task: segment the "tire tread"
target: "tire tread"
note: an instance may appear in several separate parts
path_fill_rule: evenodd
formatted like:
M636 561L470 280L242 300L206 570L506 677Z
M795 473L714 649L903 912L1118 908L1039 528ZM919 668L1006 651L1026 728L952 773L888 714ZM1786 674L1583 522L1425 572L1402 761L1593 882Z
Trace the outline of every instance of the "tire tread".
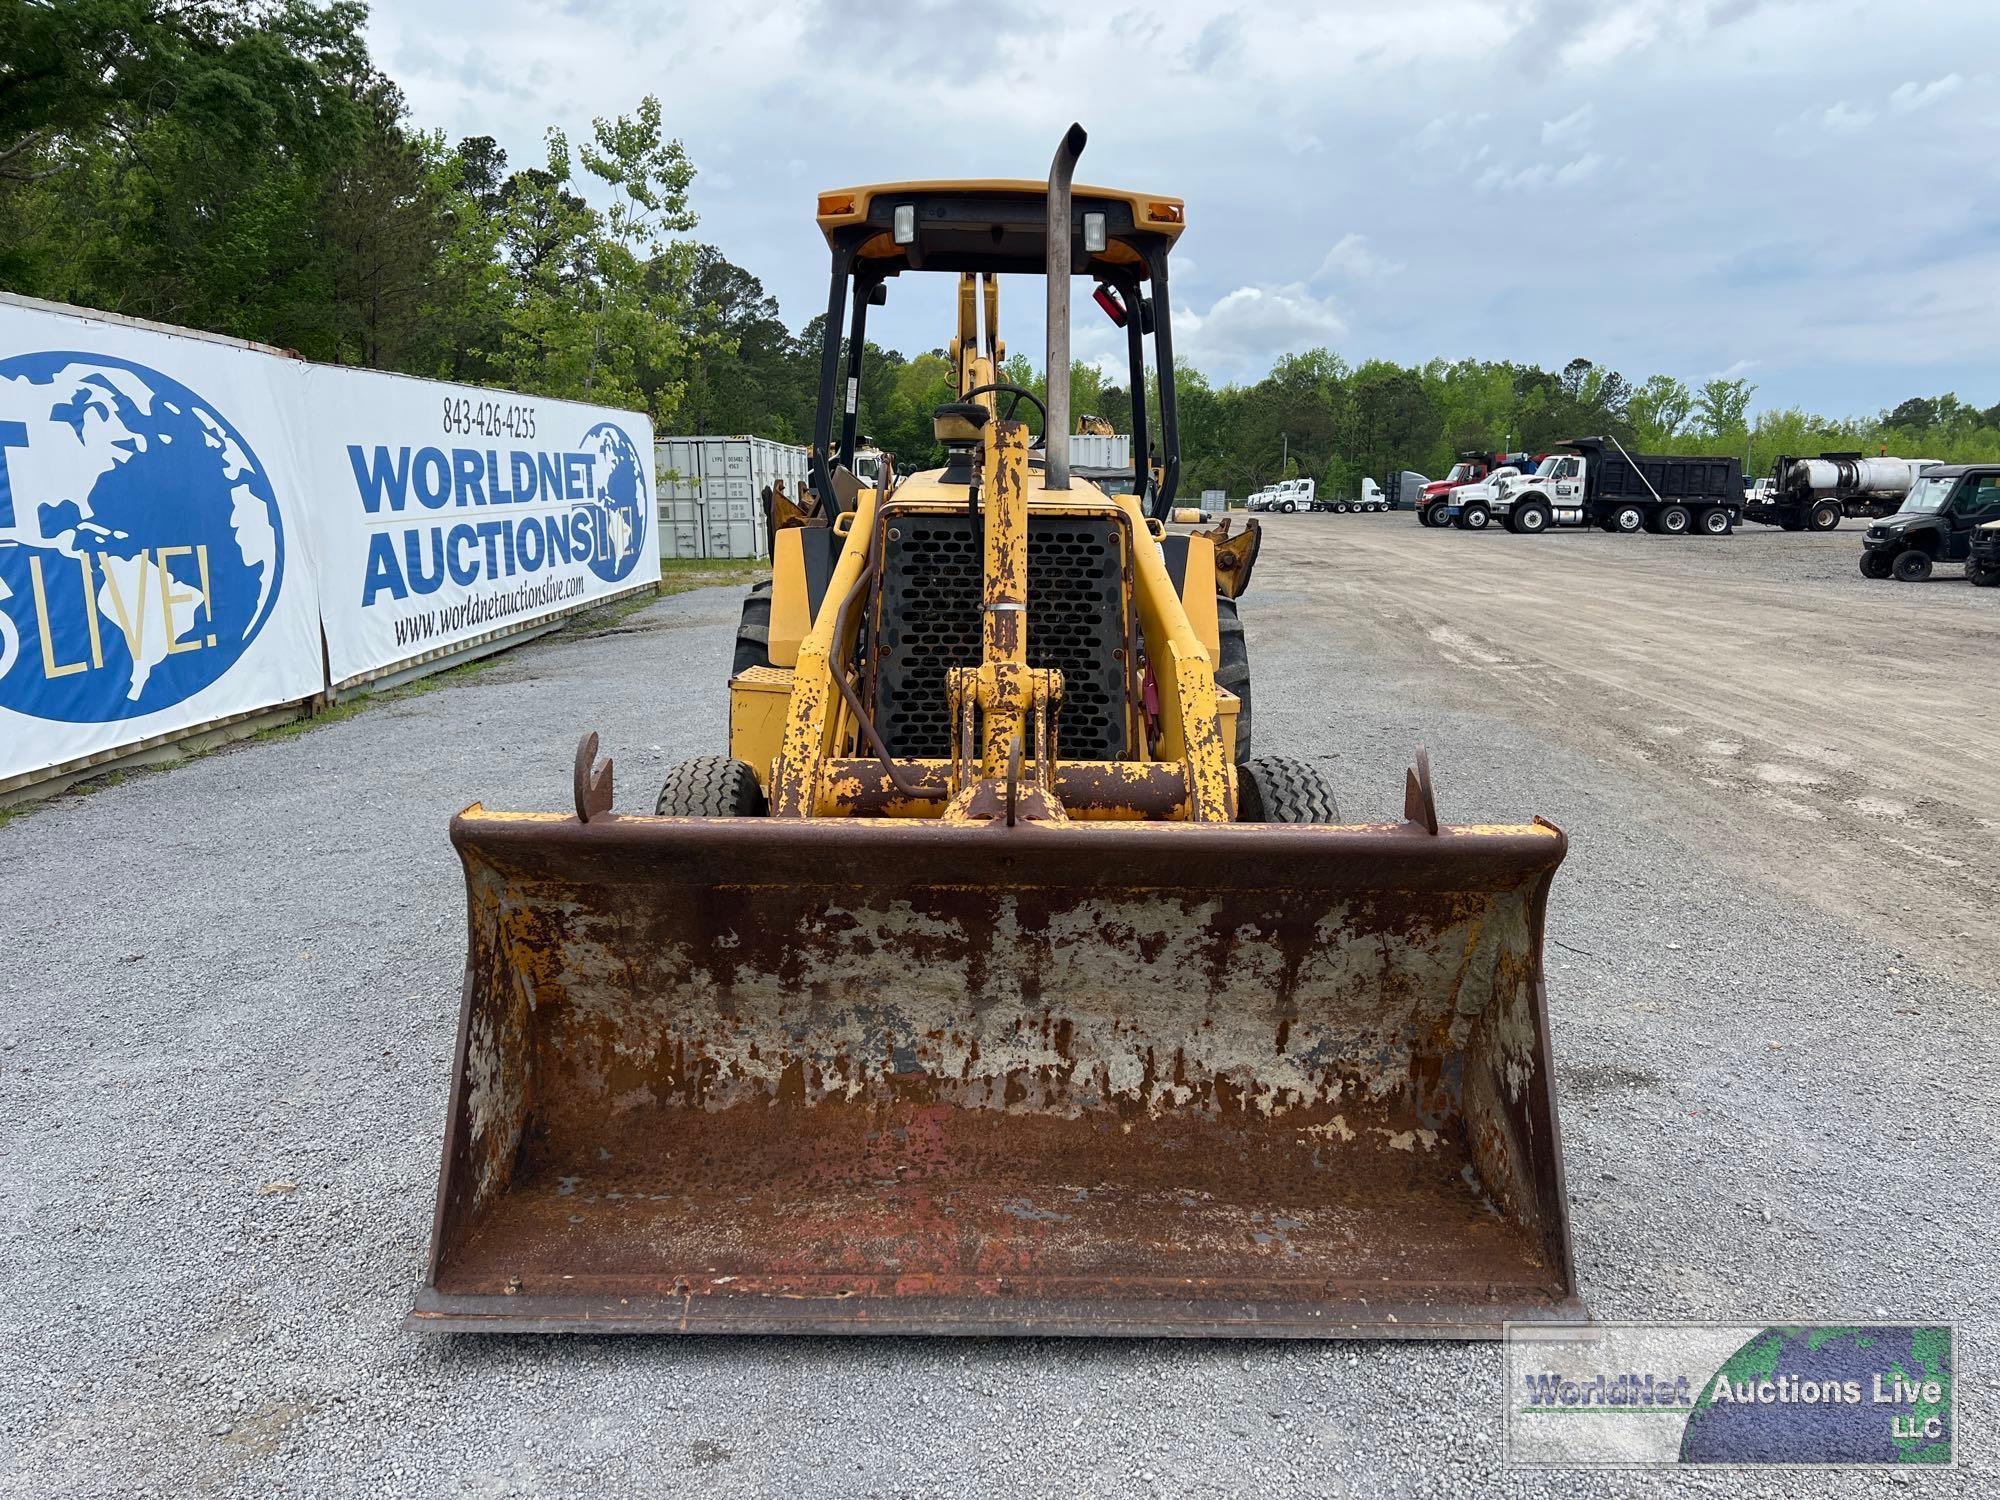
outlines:
M728 817L760 816L765 810L765 799L750 765L726 756L704 756L681 762L668 773L654 809L659 816Z
M1335 795L1322 773L1311 763L1287 757L1255 757L1239 768L1239 821L1296 824L1331 824L1340 822L1340 812Z

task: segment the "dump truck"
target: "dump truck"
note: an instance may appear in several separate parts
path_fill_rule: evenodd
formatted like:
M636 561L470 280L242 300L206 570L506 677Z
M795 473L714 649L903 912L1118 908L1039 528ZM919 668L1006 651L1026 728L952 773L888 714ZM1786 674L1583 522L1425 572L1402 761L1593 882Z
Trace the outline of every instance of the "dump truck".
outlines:
M1595 526L1607 531L1633 533L1645 530L1667 535L1729 536L1742 516L1744 503L1740 463L1735 458L1630 453L1616 437L1587 437L1559 444L1563 452L1547 455L1528 472L1510 477L1484 503L1490 517L1520 534L1538 534L1555 527Z
M1813 458L1778 457L1767 480L1759 480L1744 509L1744 519L1789 530L1831 531L1847 517L1878 518L1894 514L1922 474L1939 461L1882 456L1869 457L1857 452L1833 452Z
M730 680L728 751L675 766L646 814L624 807L596 733L576 745L565 813L466 808L450 829L466 875L468 956L430 1257L411 1320L430 1330L1239 1336L1495 1336L1505 1320L1577 1318L1542 969L1543 913L1566 839L1551 823L1445 825L1424 754L1403 772L1401 821L1345 824L1318 763L1252 752L1249 663L1234 602L1219 591L1211 538L1164 531L1179 473L1168 263L1186 213L1177 197L1071 185L1085 133L1070 128L1045 180L904 181L821 193L816 218L832 263L812 457L831 523L779 531L773 575ZM944 467L862 485L847 466L857 422L848 382L882 289L927 277L956 286L955 397L933 413ZM1069 470L1069 312L1079 275L1125 326L1135 410L1133 494L1108 495ZM1021 278L1047 297L1046 398L1003 379L999 278ZM1041 406L1039 446L1020 415Z

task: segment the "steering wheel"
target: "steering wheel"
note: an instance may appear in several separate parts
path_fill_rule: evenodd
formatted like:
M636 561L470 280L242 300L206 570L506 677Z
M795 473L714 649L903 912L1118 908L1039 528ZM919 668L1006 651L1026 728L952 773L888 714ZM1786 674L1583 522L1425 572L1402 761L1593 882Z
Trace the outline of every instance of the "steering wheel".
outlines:
M1030 390L1007 382L994 382L978 386L964 393L957 400L967 402L980 395L989 393L1010 396L1006 411L999 414L1001 420L1013 422L1020 403L1024 400L1033 406L1040 417L1044 437L1048 423L1048 415L1045 403ZM1043 438L1039 435L1032 446L1043 447Z

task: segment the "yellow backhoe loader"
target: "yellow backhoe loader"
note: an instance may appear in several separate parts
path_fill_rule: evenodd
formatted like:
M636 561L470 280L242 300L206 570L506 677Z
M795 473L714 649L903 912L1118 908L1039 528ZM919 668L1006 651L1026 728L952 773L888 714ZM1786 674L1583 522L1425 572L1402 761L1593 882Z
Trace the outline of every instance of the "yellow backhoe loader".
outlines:
M1179 470L1167 262L1185 221L1177 198L1070 185L1085 135L1072 126L1045 181L908 182L821 194L817 218L833 258L811 486L832 524L780 530L771 587L752 594L729 691L729 752L677 767L649 817L614 811L610 764L586 735L573 766L571 814L465 810L450 829L466 870L470 947L431 1258L412 1321L439 1330L1491 1337L1503 1321L1577 1317L1543 991L1544 901L1566 843L1554 826L1441 826L1423 752L1405 778L1402 822L1345 826L1315 763L1250 755L1248 666L1232 599L1219 594L1211 539L1164 532ZM956 278L958 397L935 412L943 469L860 484L850 469L866 314L892 280L923 271ZM1069 313L1076 274L1128 336L1135 494L1107 495L1069 474ZM1001 379L997 277L1042 278L1048 298L1047 403ZM1161 409L1144 410L1150 341ZM1044 405L1039 446L1018 411Z

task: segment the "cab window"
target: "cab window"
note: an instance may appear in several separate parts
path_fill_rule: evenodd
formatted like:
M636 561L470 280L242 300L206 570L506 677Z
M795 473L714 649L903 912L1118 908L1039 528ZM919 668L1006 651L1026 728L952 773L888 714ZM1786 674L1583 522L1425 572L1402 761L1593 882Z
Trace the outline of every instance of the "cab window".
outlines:
M2000 476L1981 476L1967 481L1961 488L1953 504L1954 512L1964 515L1978 514L1991 510L2000 510Z

